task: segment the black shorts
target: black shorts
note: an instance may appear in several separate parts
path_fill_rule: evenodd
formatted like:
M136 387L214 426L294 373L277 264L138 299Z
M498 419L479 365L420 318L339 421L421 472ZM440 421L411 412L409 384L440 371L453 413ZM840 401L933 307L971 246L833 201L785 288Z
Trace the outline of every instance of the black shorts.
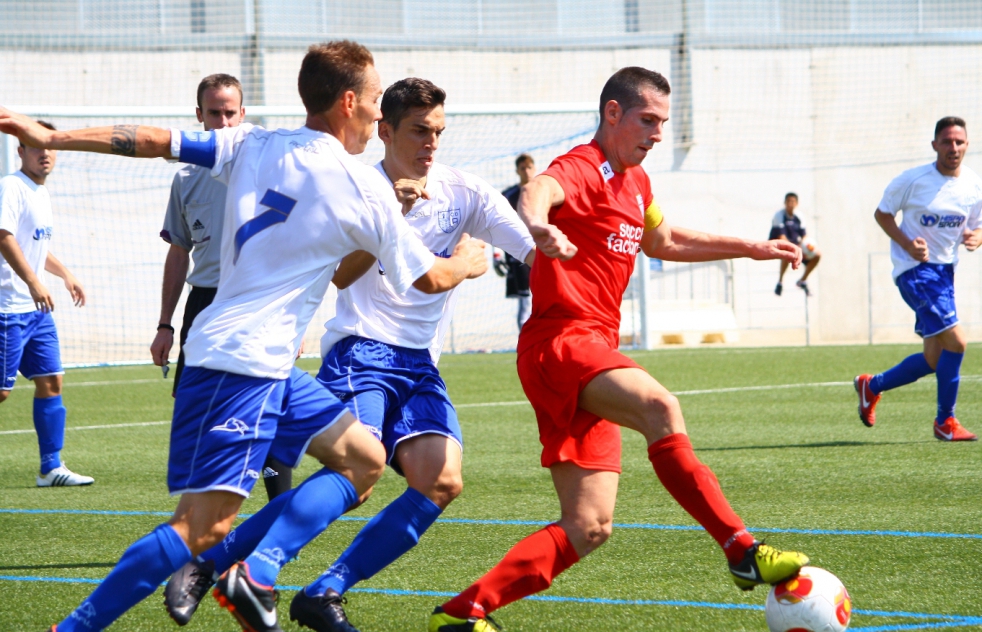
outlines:
M185 358L183 348L194 320L200 313L212 303L217 292L217 288L196 287L192 286L187 299L179 338L180 350L173 381L172 394L176 392L185 362Z

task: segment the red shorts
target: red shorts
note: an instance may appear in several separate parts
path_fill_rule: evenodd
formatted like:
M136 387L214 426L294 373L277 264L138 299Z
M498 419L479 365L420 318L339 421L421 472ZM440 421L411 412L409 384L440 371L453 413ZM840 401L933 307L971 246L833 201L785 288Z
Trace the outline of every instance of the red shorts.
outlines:
M557 331L555 335L523 348L517 360L517 370L525 393L535 411L542 445L541 465L547 467L563 462L571 462L585 469L621 472L621 444L620 427L578 407L579 392L598 374L612 369L641 367L617 350L616 333L610 336L590 325L577 322Z

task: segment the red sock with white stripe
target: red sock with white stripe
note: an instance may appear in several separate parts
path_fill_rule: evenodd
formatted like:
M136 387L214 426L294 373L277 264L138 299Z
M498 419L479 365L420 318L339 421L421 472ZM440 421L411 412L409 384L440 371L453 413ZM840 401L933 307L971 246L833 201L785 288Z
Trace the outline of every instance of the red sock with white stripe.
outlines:
M554 523L518 542L497 565L476 582L442 606L444 612L459 619L473 617L482 618L505 605L546 589L550 586L554 578L579 560L579 556L562 528Z
M746 529L742 521L731 508L720 487L717 479L710 469L699 461L694 452L688 436L682 433L675 433L660 439L648 447L649 458L659 479L673 497L722 547L729 563L739 563L743 558L745 553L754 543L753 537Z

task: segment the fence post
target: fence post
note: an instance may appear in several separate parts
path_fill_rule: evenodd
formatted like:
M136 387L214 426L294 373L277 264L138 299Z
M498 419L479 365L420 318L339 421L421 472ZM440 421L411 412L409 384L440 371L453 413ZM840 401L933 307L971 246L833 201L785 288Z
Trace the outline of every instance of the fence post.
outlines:
M2 158L2 169L0 169L0 176L13 174L15 171L16 157L15 142L15 137L5 134L0 134L0 158Z
M873 302L872 267L872 261L873 253L868 253L868 344L873 345Z
M639 286L640 316L641 324L640 329L641 349L649 350L653 348L653 341L651 340L650 315L648 307L648 302L650 290L650 266L649 259L644 253L639 251L639 255L637 260L637 264L639 271Z

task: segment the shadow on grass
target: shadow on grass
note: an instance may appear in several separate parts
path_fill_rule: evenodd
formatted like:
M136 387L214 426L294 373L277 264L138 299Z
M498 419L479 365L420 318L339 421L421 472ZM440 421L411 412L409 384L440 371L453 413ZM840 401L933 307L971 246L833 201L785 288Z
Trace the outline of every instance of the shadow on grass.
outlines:
M58 564L30 565L0 566L0 571L27 570L42 570L65 569L94 568L111 568L115 566L116 562L107 562L105 563L97 562L91 563Z
M734 446L724 447L702 447L696 448L696 452L705 451L765 450L768 449L806 449L867 446L884 446L911 445L932 443L936 443L936 440L918 440L914 441L896 441L892 442L874 441L836 441L795 444L773 445Z

